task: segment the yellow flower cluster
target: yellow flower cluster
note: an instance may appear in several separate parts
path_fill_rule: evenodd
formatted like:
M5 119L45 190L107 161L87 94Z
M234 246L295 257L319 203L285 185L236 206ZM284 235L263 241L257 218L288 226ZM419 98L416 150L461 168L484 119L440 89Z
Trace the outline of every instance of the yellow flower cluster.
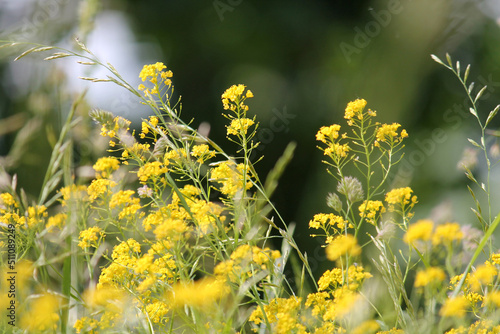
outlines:
M200 144L202 145L194 145L191 150L191 155L194 157L198 158L197 162L201 164L208 160L212 158L216 155L215 151L210 150L209 146L205 144Z
M374 144L376 146L380 146L380 143L387 143L391 146L397 143L402 141L404 138L408 137L408 133L404 128L398 136L397 129L402 126L398 123L393 123L391 124L384 124L379 127L376 133L376 140Z
M109 204L110 209L118 208L122 209L121 210L118 215L118 219L128 218L132 218L141 208L140 199L132 196L136 193L132 190L120 190L112 195Z
M150 116L148 122L142 121L141 125L141 129L140 138L144 139L146 136L146 135L150 133L150 130L153 131L153 134L156 134L156 129L155 129L158 124L159 121L157 117L155 116Z
M101 241L105 236L104 232L103 231L100 227L96 226L94 226L80 232L79 237L80 242L79 240L78 246L83 249L90 248L88 247L93 247L97 248Z
M59 313L61 302L60 298L48 293L45 293L38 296L30 301L30 307L28 312L25 312L20 320L20 327L30 333L46 332L54 332L58 327L59 319L60 321Z
M151 179L154 184L158 179L164 183L164 179L163 175L168 172L167 166L165 165L169 163L167 159L166 162L162 163L158 161L149 162L139 168L137 174L139 181L143 184L148 183L146 182Z
M230 125L227 128L227 135L235 135L239 136L246 135L247 133L248 128L254 124L254 120L246 118L237 118L232 120Z
M360 216L365 218L368 222L374 225L376 225L381 215L381 214L385 212L385 208L382 202L377 200L371 200L367 201L365 200L359 207L359 214Z
M257 325L261 324L266 319L273 325L272 332L280 334L287 334L296 329L300 330L304 330L303 325L299 324L297 315L301 305L302 298L291 297L287 299L283 298L275 298L270 301L268 305L264 305L263 308L257 307L250 316L249 320Z
M431 239L432 233L434 226L433 220L422 219L409 226L404 236L404 241L409 244L413 244L419 240L423 241L427 241Z
M114 118L112 122L108 123L102 124L101 129L101 136L106 137L114 138L116 137L118 132L121 131L128 131L131 123L130 121L123 118L119 116L118 116Z
M310 228L328 230L332 229L336 232L341 233L348 226L348 222L340 216L333 214L325 214L321 213L319 214L315 214L312 220L310 220L309 225Z
M249 189L253 186L250 175L250 170L242 163L236 165L233 161L226 161L221 163L211 171L211 177L212 181L220 183L222 185L219 189L222 194L226 195L231 198L236 195L238 191L245 191Z
M448 245L455 241L459 241L463 239L464 235L459 224L457 223L446 223L439 225L434 229L434 225L433 221L426 219L422 219L409 226L404 236L404 241L409 244L414 244L418 241L426 242L431 240L433 245L439 245L441 244Z
M326 249L327 258L331 261L339 260L338 259L347 254L351 257L357 256L361 254L361 248L358 244L356 239L353 235L348 234L344 235L340 235L338 236L330 242Z
M446 275L443 269L439 267L430 267L426 269L417 272L414 285L416 287L435 286L441 283L446 279Z
M320 128L316 135L316 140L320 141L328 145L325 149L321 148L325 155L329 156L336 164L340 164L343 159L346 158L350 149L349 145L347 143L341 144L339 140L346 138L346 133L341 136L339 134L340 129L340 125L334 124L330 126L324 126Z
M161 89L160 84L163 83L166 87L170 87L172 84L171 78L174 76L171 70L165 71L166 67L163 62L158 62L154 64L144 65L139 75L139 76L144 83L147 80L155 86L151 89L146 88L143 84L139 85L138 89L144 92L145 95L148 96L152 95L159 94ZM159 84L158 80L158 76L160 77L161 81Z
M412 209L417 202L417 196L412 196L413 190L409 187L400 188L394 189L390 191L386 194L385 201L390 204L389 207L389 211L395 211L399 210L404 213L405 212Z
M244 102L247 98L253 98L253 94L249 89L246 92L244 96L243 94L247 86L240 84L238 85L233 85L224 92L221 97L224 109L234 111L240 110L244 112L248 111L248 106L245 105Z
M262 270L270 269L274 266L274 262L281 257L280 252L275 250L274 251L268 248L262 249L260 247L247 245L241 245L232 252L230 259L219 263L214 270L214 274L221 279L225 280L228 279L232 282L245 281L247 278L255 275L257 271Z
M345 113L344 118L348 120L348 123L351 127L354 123L354 119L356 118L359 120L363 120L363 111L367 103L367 101L363 99L357 99L354 101L349 102L345 110ZM376 114L372 114L373 117Z
M109 178L112 172L119 169L120 164L119 160L113 157L103 157L98 159L96 163L94 164L93 169L97 172L96 177L99 178Z
M229 293L229 289L224 280L210 278L206 278L193 282L180 282L174 285L172 291L168 293L166 297L167 303L169 305L173 308L188 306L207 309L206 308L210 306L217 306L217 302Z
M94 179L88 187L87 190L88 197L91 203L101 197L106 198L107 198L110 193L111 193L111 188L115 187L117 185L116 182L112 181L108 179Z

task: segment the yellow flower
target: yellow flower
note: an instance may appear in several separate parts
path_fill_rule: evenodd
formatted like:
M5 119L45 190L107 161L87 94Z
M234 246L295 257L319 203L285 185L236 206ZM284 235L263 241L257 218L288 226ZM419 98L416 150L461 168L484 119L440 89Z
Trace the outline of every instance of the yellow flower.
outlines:
M327 147L324 151L324 155L330 156L331 158L335 160L339 160L342 158L346 157L348 152L350 151L350 146L349 148L348 144L343 144L333 143Z
M244 191L251 188L253 184L252 184L249 173L251 171L247 168L245 177L243 174L246 167L242 163L237 165L231 161L221 162L216 168L212 169L211 176L212 180L222 184L220 188L221 193L232 197L239 191ZM246 183L244 186L244 181L246 178Z
M45 293L31 300L29 311L23 313L20 323L21 323L21 327L31 333L41 331L49 331L51 332L56 330L59 319L60 299L53 295Z
M313 219L309 223L309 227L316 229L325 229L332 228L337 229L340 231L344 230L348 223L348 222L340 216L332 214L325 214L321 213L315 215Z
M46 226L47 230L51 231L52 229L56 228L61 229L64 225L66 221L67 217L67 214L65 213L59 213L55 215L50 217L49 216Z
M444 270L439 267L430 267L422 271L418 271L415 280L415 284L414 282L415 287L424 287L430 285L435 285L441 283L446 277Z
M477 291L481 291L481 285L486 285L491 284L498 275L498 271L494 265L487 261L485 264L479 265L476 269L470 276L468 281L471 286L472 290Z
M412 196L413 190L409 187L402 188L398 188L392 190L386 194L385 201L390 204L389 211L395 211L397 207L404 211L413 207L417 202L417 196Z
M126 217L130 217L135 215L137 211L141 209L140 199L132 196L136 193L131 190L121 190L114 194L111 198L108 206L112 209L117 207L121 207L121 211L118 216L119 219L122 219Z
M248 128L254 124L254 120L246 118L242 118L238 119L233 119L231 122L230 126L227 127L227 135L246 135L247 133Z
M410 225L407 231L404 236L404 241L409 244L413 244L417 240L427 241L431 239L433 227L434 227L434 223L431 220L423 219L418 221L415 223Z
M353 257L361 254L361 249L357 242L355 237L349 234L345 235L341 235L337 237L327 246L326 251L327 258L331 261L334 261L338 259L342 256L346 254Z
M382 202L377 200L378 201L373 201L371 200L367 201L365 200L359 207L359 215L366 218L368 222L369 222L374 225L375 225L377 221L381 214L385 212L385 207L384 207Z
M199 158L196 160L200 163L202 163L205 161L214 157L215 157L215 151L211 151L208 145L204 144L200 144L202 145L195 145L192 147L191 154L194 157Z
M356 117L360 120L364 119L363 118L363 111L367 103L366 100L362 99L357 99L354 101L349 102L345 110L345 113L344 118L348 120L348 124L351 125L353 124L353 118Z
M331 143L339 137L339 133L341 126L336 124L327 127L325 126L321 127L319 131L317 132L316 136L316 140L320 141L324 143L327 143L327 138Z
M113 157L103 157L98 159L96 163L94 164L93 168L97 173L97 178L108 178L114 170L120 169L119 168L119 164L120 164L119 160Z
M445 244L450 244L451 242L461 240L464 236L463 232L462 232L458 223L446 223L436 227L435 231L432 237L432 242L434 245Z
M440 313L441 316L446 317L458 317L460 318L464 316L466 312L466 310L468 303L467 299L463 296L457 296L459 297L455 297L447 299L441 308Z
M100 227L94 226L80 232L79 237L80 242L78 244L79 247L83 249L88 248L92 246L97 248L98 244L97 240L104 238L105 234L104 233Z
M116 186L116 182L112 181L108 179L94 179L88 187L87 191L89 198L90 201L92 202L102 195L108 195L110 192L110 188Z
M6 206L11 206L16 207L18 206L16 201L13 196L9 193L1 193L0 196L0 204L2 204Z
M248 90L245 96L242 96L244 91L247 86L240 84L238 85L233 85L224 92L221 97L224 109L229 110L236 111L237 108L244 111L248 110L248 106L244 105L243 103L245 99L253 97L253 93Z
M484 299L483 306L492 306L496 308L500 307L500 291L490 291L492 292L488 292Z
M161 323L166 320L166 316L170 309L169 305L165 303L160 301L157 301L152 303L148 303L145 307L146 312L153 323Z
M379 329L380 329L380 325L374 320L367 320L362 323L351 331L351 334L366 334L373 333Z
M257 307L250 316L249 321L253 322L257 325L261 324L265 318L272 324L276 324L273 332L283 334L291 333L294 328L296 328L297 322L297 313L301 304L302 298L291 297L287 299L283 298L275 298L270 301L268 305L263 305L264 312L262 311L262 307ZM265 312L266 317L263 316Z
M223 297L229 292L229 288L224 281L210 278L205 278L194 282L181 282L174 285L172 292L168 294L167 299L172 307L184 307L185 305L200 308L207 307L212 305Z
M140 167L137 173L139 180L142 184L145 184L148 180L152 179L154 180L159 177L163 177L164 174L168 172L168 168L165 165L158 161L153 161L155 162L149 162L144 165Z
M394 123L390 124L384 124L378 128L376 135L376 139L375 144L378 147L380 142L384 142L392 144L399 142L404 138L408 137L408 133L403 129L398 137L397 129L401 126L399 123Z

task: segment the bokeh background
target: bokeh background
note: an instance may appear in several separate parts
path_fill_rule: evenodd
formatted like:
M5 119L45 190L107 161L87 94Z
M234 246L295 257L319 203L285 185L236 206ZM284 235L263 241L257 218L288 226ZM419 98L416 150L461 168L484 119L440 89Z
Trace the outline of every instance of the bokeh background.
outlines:
M258 153L264 157L256 167L264 177L290 141L298 142L295 156L281 180L279 188L272 199L287 222L297 223L296 235L300 246L321 262L322 258L307 228L308 222L316 212L330 212L325 203L327 193L336 189L336 183L326 172L321 152L316 149L315 132L323 125L342 123L346 103L359 97L366 99L370 108L377 111L381 122L399 122L409 131L405 158L400 164L394 186L411 185L419 198L416 216L478 225L469 208L474 204L465 186L470 183L456 165L469 145L467 138L479 139L479 128L467 109L465 92L451 72L435 63L429 55L435 54L442 58L448 52L465 67L472 63L470 78L479 86L487 84L488 88L480 104L483 118L500 102L500 3L496 0L392 0L374 1L212 0L208 1L68 0L2 0L0 4L0 23L1 39L33 42L74 48L72 37L77 36L103 60L111 62L131 84L139 84L138 74L143 64L162 61L173 71L176 94L182 97L182 113L186 120L193 119L193 126L210 127L210 137L218 142L226 142L220 95L230 84L244 83L256 94L249 104L261 124L257 137L262 143ZM72 100L78 92L87 89L87 108L80 108L81 124L75 132L75 161L82 166L90 166L106 149L86 114L92 108L102 108L131 119L137 127L148 112L123 89L108 83L89 84L78 80L78 76L105 76L103 71L76 64L73 58L44 63L42 55L31 55L13 62L20 49L0 49L0 186L10 184L15 174L19 185L30 197L38 194L53 145ZM493 168L492 189L500 189L499 169ZM485 162L478 156L475 173L484 178ZM493 197L494 213L500 209L498 191ZM491 150L498 150L495 137L491 137ZM500 121L491 122L491 130L499 129ZM474 152L466 151L469 161L474 162Z

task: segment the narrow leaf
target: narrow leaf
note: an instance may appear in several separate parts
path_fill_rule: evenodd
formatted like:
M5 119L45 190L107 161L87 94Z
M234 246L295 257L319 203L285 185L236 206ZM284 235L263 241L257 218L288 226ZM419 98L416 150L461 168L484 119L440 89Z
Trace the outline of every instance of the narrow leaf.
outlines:
M460 76L460 69L461 71L460 67L460 63L458 60L456 63L456 68L458 76Z
M472 108L469 108L470 113L476 117L477 119L478 117L478 116L475 110L471 107Z

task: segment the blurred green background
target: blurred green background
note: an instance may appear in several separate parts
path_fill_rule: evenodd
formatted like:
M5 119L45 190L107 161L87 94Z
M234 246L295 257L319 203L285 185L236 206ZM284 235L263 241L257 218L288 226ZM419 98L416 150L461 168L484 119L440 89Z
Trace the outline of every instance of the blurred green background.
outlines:
M103 60L110 61L130 83L139 84L138 74L143 64L162 61L173 71L176 92L182 96L182 111L185 119L194 119L194 126L210 124L210 138L220 143L226 141L220 94L232 84L245 83L256 96L249 102L250 112L256 114L261 126L257 137L262 142L259 153L265 157L256 167L264 177L290 141L298 142L295 156L282 179L273 200L287 222L296 222L299 244L320 263L324 258L307 228L308 222L317 212L329 212L324 199L329 191L335 191L336 183L325 171L321 152L316 149L315 132L323 125L342 123L346 103L359 97L366 99L370 108L377 111L381 122L400 122L410 135L406 142L406 157L399 166L399 176L393 180L396 186L411 185L420 199L415 218L432 217L438 221L447 220L476 225L476 220L469 208L474 205L466 189L467 180L457 164L468 144L467 137L479 139L479 129L464 103L466 96L458 81L448 70L432 61L430 54L443 58L447 51L465 67L472 63L471 79L479 85L488 84L487 97L480 102L484 118L500 101L500 5L498 1L434 0L335 1L231 0L200 1L72 0L0 1L0 20L1 38L72 47L72 37L77 36ZM102 76L102 72L76 65L74 59L43 63L41 55L31 55L13 63L16 52L3 48L0 72L0 160L1 166L0 185L10 184L10 177L18 174L18 185L34 196L38 194L51 149L75 93L88 86L88 108L79 111L83 117L95 106L135 120L136 127L148 112L124 90L104 83L87 85L78 81L77 76ZM80 164L90 166L106 147L86 117L76 133L75 157ZM499 171L495 168L492 179L493 189L500 189ZM484 177L484 161L479 158L476 169L479 178ZM500 209L498 191L493 198L494 213ZM490 127L496 130L500 124L497 119ZM496 149L496 138L489 145Z

